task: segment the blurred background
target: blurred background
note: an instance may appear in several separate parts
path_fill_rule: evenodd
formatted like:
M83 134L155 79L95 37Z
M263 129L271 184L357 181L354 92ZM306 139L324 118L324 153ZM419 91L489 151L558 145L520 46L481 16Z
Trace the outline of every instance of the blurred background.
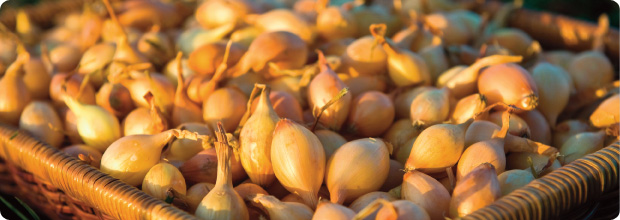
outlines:
M605 13L609 15L611 27L612 26L617 28L619 24L619 6L614 2L610 0L524 0L524 7L530 9L548 11L566 15L577 18L590 21L595 22L600 14ZM16 7L38 3L40 1L63 1L61 0L9 0L6 4ZM512 0L500 0L503 2L512 2Z
M609 16L611 26L618 27L620 18L619 15L619 5L610 0L524 0L524 8L532 9L534 10L549 11L589 21L596 22L600 14L605 13ZM502 0L502 2L513 2L509 0Z

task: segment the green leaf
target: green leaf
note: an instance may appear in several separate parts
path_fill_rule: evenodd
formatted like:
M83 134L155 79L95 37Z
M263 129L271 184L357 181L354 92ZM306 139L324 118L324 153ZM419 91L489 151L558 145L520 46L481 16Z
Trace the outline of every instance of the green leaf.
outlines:
M16 214L21 220L28 220L28 218L11 204L7 201L1 196L0 197L0 201Z
M21 200L19 198L15 197L15 198L28 212L33 218L35 220L40 220L39 216L38 216L34 210Z
M15 138L19 135L19 132L17 131L15 131L9 139L9 140L13 140Z

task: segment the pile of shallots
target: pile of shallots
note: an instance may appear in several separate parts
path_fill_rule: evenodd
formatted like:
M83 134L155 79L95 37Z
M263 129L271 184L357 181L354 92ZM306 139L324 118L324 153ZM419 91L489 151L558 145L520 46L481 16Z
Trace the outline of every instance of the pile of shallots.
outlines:
M538 42L519 29L505 27L508 15L519 6L508 4L492 17L468 11L478 4L473 1L435 0L384 0L337 3L326 0L204 0L199 2L146 0L116 1L88 2L81 11L58 16L50 30L37 27L23 11L18 14L15 30L0 27L0 123L17 126L36 138L120 180L203 219L442 219L463 217L542 176L618 140L620 100L616 70L603 52L603 40L609 29L607 16L601 16L592 50L578 53L567 51L543 51Z

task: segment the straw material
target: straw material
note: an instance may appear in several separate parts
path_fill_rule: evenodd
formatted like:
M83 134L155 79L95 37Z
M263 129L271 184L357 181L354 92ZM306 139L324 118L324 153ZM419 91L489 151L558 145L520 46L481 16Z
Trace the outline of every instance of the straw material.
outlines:
M36 178L49 183L61 190L67 195L81 201L88 206L93 207L116 219L196 219L196 218L172 206L154 198L139 190L105 174L94 168L74 158L69 156L50 146L34 139L25 133L5 125L0 125L0 155L6 156L5 160L9 163L19 167L31 173ZM41 194L40 190L37 192L35 187L31 187L32 192ZM26 187L29 183L23 183ZM18 183L20 187L24 186Z
M494 203L467 216L463 219L567 219L572 218L583 219L591 214L588 208L582 206L595 201L594 208L605 205L602 201L606 199L617 202L618 188L619 154L620 150L619 143L615 143L610 146L571 163L541 178L536 180L504 197ZM607 212L617 213L617 205Z

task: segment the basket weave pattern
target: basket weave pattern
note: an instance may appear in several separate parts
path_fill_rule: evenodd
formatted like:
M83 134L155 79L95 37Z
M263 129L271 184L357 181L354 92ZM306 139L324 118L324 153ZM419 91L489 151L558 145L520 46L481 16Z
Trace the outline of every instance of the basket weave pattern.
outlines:
M15 182L19 187L18 194L26 195L22 198L33 198L28 201L48 214L54 213L61 219L73 219L71 213L79 219L91 219L88 214L92 214L87 207L91 207L105 214L114 219L197 219L185 212L150 196L139 190L105 174L94 168L70 156L31 137L26 133L5 125L0 125L0 156L6 160ZM75 210L78 209L84 211L86 215L77 216ZM75 200L80 201L84 204L71 202ZM74 199L66 199L73 196ZM49 213L50 207L53 212ZM94 214L100 217L103 215Z

